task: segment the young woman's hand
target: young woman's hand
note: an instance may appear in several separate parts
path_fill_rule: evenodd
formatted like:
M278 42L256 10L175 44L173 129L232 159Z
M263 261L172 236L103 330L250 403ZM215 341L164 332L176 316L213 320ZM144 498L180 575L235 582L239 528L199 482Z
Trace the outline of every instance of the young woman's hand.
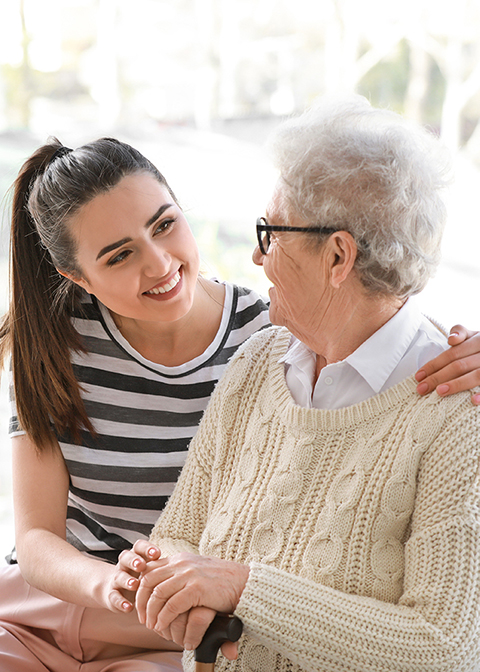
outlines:
M142 574L136 597L136 605L139 621L165 638L169 638L189 650L196 648L200 643L205 632L216 612L233 613L244 589L249 575L249 566L239 563L187 553L181 553L172 557L162 558L147 564L147 568ZM225 656L231 659L236 657L236 646L225 646L221 648Z
M419 394L423 395L435 390L441 396L447 396L462 391L468 390L480 385L480 332L471 331L460 325L456 325L451 329L448 341L451 347L434 359L424 365L414 376L418 382L417 390ZM480 394L473 394L472 401L475 405L480 405Z
M110 586L107 587L108 596L107 596L109 608L114 611L129 612L133 610L135 601L135 594L140 584L140 574L146 570L148 562L159 558L161 554L159 549L154 545L145 540L138 540L131 549L122 551L117 562Z

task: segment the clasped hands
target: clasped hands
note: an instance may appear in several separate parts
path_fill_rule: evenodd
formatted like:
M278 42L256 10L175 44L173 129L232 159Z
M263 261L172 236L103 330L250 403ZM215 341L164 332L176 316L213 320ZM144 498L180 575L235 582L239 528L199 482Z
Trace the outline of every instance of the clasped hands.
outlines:
M138 540L132 549L121 553L116 567L112 590L109 597L110 607L117 611L129 612L135 608L140 622L166 639L172 641L188 650L193 650L199 645L206 630L217 612L234 613L246 584L249 574L249 565L184 552L170 557L162 558L160 549L146 540ZM222 646L222 654L233 661L237 655L237 644L228 642Z

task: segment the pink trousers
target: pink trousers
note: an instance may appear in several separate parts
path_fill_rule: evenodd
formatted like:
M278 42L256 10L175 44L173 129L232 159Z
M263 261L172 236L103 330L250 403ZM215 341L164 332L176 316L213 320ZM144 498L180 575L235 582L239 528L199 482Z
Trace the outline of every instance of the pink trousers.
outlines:
M0 672L177 672L182 670L181 653L177 651L159 650L166 642L139 623L134 613L118 614L102 609L83 608L57 599L28 585L24 580L17 565L0 568Z

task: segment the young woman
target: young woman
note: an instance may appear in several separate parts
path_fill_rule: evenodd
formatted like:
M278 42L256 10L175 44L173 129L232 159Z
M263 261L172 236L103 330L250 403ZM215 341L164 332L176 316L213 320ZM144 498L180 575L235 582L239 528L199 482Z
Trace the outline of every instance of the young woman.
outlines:
M140 624L125 591L136 586L136 579L114 567L119 554L140 537L146 539L175 484L187 450L214 387L232 354L250 335L269 324L267 306L255 292L199 276L199 253L186 219L170 187L156 168L134 148L112 139L102 139L72 151L55 140L40 148L24 165L16 181L13 202L11 262L12 289L11 305L0 332L2 355L11 354L15 411L11 421L17 565L13 563L0 572L0 669L4 672L108 672L139 672L182 669L177 648ZM428 369L427 385L447 380L453 376L434 372L446 359ZM475 338L464 344L470 356ZM469 334L460 329L459 341Z
M143 654L160 646L159 638L142 640L123 616L130 638L116 630L108 645L92 644L80 655L71 641L102 639L109 617L98 609L121 609L122 597L114 583L114 565L119 553L140 536L146 537L177 480L190 441L214 387L233 352L248 336L269 323L267 307L258 294L226 283L213 282L199 276L199 252L186 219L163 175L134 148L111 139L103 139L71 152L54 141L38 150L25 164L15 184L12 231L12 303L1 332L4 351L11 350L16 409L12 422L17 565L7 568L0 577L1 605L0 670L57 669L65 672L79 662ZM85 606L95 615L101 614L101 627L86 624ZM51 635L58 625L63 634ZM135 671L145 669L136 660ZM68 624L68 639L61 622Z

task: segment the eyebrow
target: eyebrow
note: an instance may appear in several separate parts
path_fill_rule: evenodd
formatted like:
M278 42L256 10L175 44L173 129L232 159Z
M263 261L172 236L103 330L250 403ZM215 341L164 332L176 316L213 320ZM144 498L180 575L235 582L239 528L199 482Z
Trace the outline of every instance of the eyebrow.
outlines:
M102 248L97 255L96 260L97 261L103 256L108 253L122 246L127 243L132 241L132 238L127 237L120 240L110 244ZM158 220L165 211L174 206L174 203L166 203L161 206L157 211L145 224L145 228L149 228L154 222Z

